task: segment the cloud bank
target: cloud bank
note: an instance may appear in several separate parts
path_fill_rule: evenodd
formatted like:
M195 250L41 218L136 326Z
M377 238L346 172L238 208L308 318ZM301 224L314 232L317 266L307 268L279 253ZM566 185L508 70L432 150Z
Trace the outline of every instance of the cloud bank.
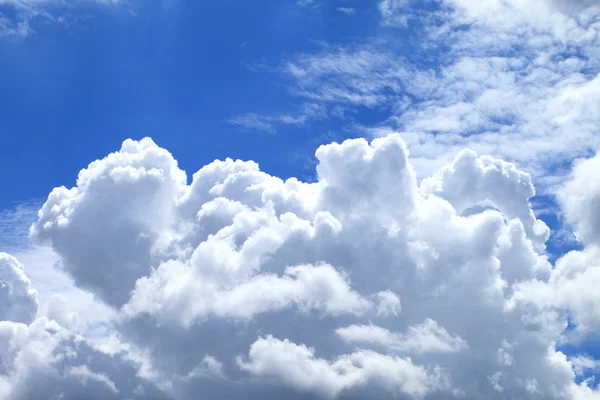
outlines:
M317 150L317 181L310 183L268 175L253 161L218 160L201 168L189 180L170 153L147 138L140 141L126 140L120 149L80 171L76 186L52 190L29 233L36 243L50 246L60 259L60 267L80 287L114 310L114 316L103 323L101 333L77 328L69 302L57 297L39 314L37 296L17 259L1 254L0 397L11 399L51 398L192 399L200 392L207 398L288 398L501 399L600 399L591 375L598 362L583 353L567 358L560 346L587 341L600 326L596 286L600 283L597 236L600 226L593 213L597 187L583 184L597 169L597 158L578 164L561 197L569 221L576 226L585 248L566 254L552 266L544 250L550 229L532 213L530 200L535 194L531 176L509 163L465 150L443 168L419 184L403 139L394 134L372 140L358 139L324 145Z

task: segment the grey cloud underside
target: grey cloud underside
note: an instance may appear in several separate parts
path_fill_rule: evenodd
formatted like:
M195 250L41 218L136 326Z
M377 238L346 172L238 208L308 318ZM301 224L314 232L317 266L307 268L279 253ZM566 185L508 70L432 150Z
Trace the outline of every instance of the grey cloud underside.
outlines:
M548 399L597 399L600 395L586 383L575 384L575 375L596 365L581 356L572 362L556 349L556 341L581 340L600 326L600 315L587 299L600 277L593 260L597 250L591 241L584 251L568 254L552 268L543 250L549 228L535 217L528 202L535 193L530 176L508 163L466 151L419 186L403 140L396 134L371 141L357 139L318 148L317 182L284 181L261 171L256 163L229 160L215 161L195 173L190 184L172 156L149 139L124 142L121 149L81 170L75 188L55 188L42 208L30 234L36 242L51 245L61 259L62 268L81 286L115 309L117 317L106 326L105 338L77 336L63 300L56 299L46 316L22 322L16 317L2 323L3 366L0 393L7 398L32 398L50 392L49 398L77 399L84 393L100 398L193 399L200 391L208 399L310 398L491 399L517 398ZM10 280L16 288L28 288L25 277ZM2 312L13 303L23 302L21 295L2 303ZM565 336L567 317L578 327ZM10 273L3 269L0 278L9 282ZM581 228L596 233L597 225Z

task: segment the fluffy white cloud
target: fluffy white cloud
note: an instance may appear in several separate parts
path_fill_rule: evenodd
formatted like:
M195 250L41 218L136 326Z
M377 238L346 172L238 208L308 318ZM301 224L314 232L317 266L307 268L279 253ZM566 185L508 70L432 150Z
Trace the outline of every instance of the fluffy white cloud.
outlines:
M29 323L37 316L38 306L37 293L31 289L31 285L29 280L25 273L23 265L13 257L8 254L0 252L0 320L24 323Z
M61 257L62 266L73 278L78 286L89 289L109 304L120 305L127 301L129 293L137 279L147 274L152 266L153 246L159 236L167 234L171 223L171 210L175 200L186 181L186 174L177 168L177 163L166 150L158 148L150 139L139 142L129 141L124 142L121 151L91 164L79 174L76 187L69 189L63 187L54 189L39 213L39 220L31 229L32 238L39 243L48 243ZM148 214L149 209L157 214Z
M593 244L600 244L600 184L596 178L597 171L600 167L600 155L592 158L578 162L575 166L573 170L570 178L558 192L558 197L561 202L567 221L574 226L577 235L584 243Z
M369 141L358 139L321 146L317 151L317 181L308 184L292 178L285 181L265 173L254 162L216 161L196 171L190 184L172 156L149 139L124 142L121 150L93 163L81 172L75 188L53 190L30 233L36 240L51 244L76 284L91 291L112 308L116 318L88 331L82 339L75 332L77 318L63 297L55 297L44 308L44 315L27 325L5 322L11 338L18 332L41 332L40 344L22 346L14 360L39 345L38 359L20 367L11 360L5 373L6 393L20 393L31 379L43 376L51 393L59 393L63 385L67 400L84 388L107 398L163 396L185 400L201 389L209 398L324 397L474 398L591 399L600 397L589 381L577 383L577 376L594 368L595 360L564 356L556 344L584 340L600 326L595 289L599 281L594 244L561 258L553 268L544 251L549 229L532 214L530 199L535 193L530 175L503 161L465 151L437 173L419 184L403 140L396 134ZM580 193L583 198L593 196L594 190ZM569 320L576 329L566 329Z
M312 348L267 336L259 339L250 347L248 362L238 357L238 363L242 369L260 376L271 376L302 391L313 391L328 398L336 397L342 392L357 386L375 384L388 390L392 396L403 395L420 398L437 389L444 389L445 381L437 369L429 373L422 367L413 365L410 359L406 359L384 355L369 351L363 351L341 356L332 361L316 358Z
M236 282L229 288L223 288L223 282L207 280L201 274L197 274L191 266L167 264L161 265L150 278L140 278L130 301L122 310L131 317L144 312L156 316L159 321L170 321L187 325L203 317L211 315L243 319L251 318L257 314L272 311L276 311L294 305L302 310L317 310L334 315L342 313L361 314L371 307L371 303L352 290L342 276L332 267L328 265L311 266L303 265L287 268L282 278L268 274L263 274L246 281ZM200 298L195 293L203 293Z
M577 164L568 183L558 192L567 219L575 228L584 248L567 254L551 265L544 250L550 229L534 215L530 202L535 193L531 175L494 156L515 160L538 176L560 176L565 170L552 166L599 145L598 6L587 1L443 0L429 17L436 21L418 51L442 44L450 47L436 69L416 64L385 44L324 48L319 54L301 54L284 62L283 72L294 80L293 93L308 102L301 112L268 117L249 114L229 122L270 131L276 123L301 124L335 110L359 107L389 110L391 115L381 126L367 131L381 137L372 141L358 139L321 146L317 151L316 181L283 180L263 172L256 163L229 159L205 165L189 180L170 153L149 139L125 141L120 150L82 169L74 188L54 188L40 211L30 235L39 245L49 245L76 287L89 292L112 309L101 323L77 324L87 313L75 312L77 296L48 296L38 315L37 297L19 261L0 252L0 398L192 399L200 392L208 399L320 398L481 399L600 399L600 394L592 379L580 379L597 370L599 361L585 355L565 356L558 346L584 342L600 328L599 206L600 188L594 178L600 168L599 157ZM411 1L385 0L378 2L383 26L400 30L414 17ZM0 1L0 5L32 6L33 2ZM26 19L9 29L29 30ZM404 140L389 131L403 131ZM416 169L424 178L419 185Z
M487 156L478 157L472 150L464 150L458 154L454 161L439 171L434 177L425 179L422 183L421 188L426 193L432 193L449 201L457 211L462 214L472 212L474 207L493 207L498 209L507 220L518 219L523 225L528 238L542 250L549 236L549 229L546 224L536 218L529 204L529 200L536 194L530 175L518 170L513 164Z
M160 399L167 398L150 383L136 376L138 366L117 355L110 356L91 347L84 339L45 317L40 317L28 325L7 321L0 321L0 397L4 399L21 399L26 400L34 398L55 399L75 399L83 397L93 399L113 399L132 398L137 393L136 398Z

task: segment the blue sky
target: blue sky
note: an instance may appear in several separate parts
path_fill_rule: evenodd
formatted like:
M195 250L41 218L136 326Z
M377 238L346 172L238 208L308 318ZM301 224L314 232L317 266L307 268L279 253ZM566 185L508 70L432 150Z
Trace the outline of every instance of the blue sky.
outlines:
M92 0L0 0L0 287L0 332L25 346L16 350L32 366L0 360L11 367L0 373L0 399L31 399L44 392L71 400L84 393L102 398L190 399L200 389L217 398L258 397L447 399L598 399L600 300L595 289L600 282L599 155L600 133L600 9L595 0L487 0L284 0L280 1ZM36 345L50 352L29 361L26 347ZM59 352L71 361L59 365L49 355Z
M413 105L429 100L430 92L391 89L395 96L371 103L358 100L349 106L339 99L320 101L298 93L299 79L286 72L286 68L300 57L345 51L349 57L363 50L385 53L390 59L371 67L375 70L404 63L411 69L434 74L457 60L451 44L441 40L430 44L426 30L441 23L440 5L433 2L413 6L416 17L408 20L407 25L382 24L377 2L354 1L308 2L217 2L156 1L142 4L131 2L117 5L86 3L63 6L48 4L46 13L64 22L52 22L50 17L20 15L9 2L3 6L3 15L28 24L28 35L5 33L2 45L4 71L0 83L3 94L2 117L4 125L2 167L6 168L24 157L13 148L27 148L29 167L7 177L16 189L11 199L1 198L2 205L44 196L50 188L70 182L80 167L114 149L124 138L149 136L174 153L184 169L190 171L216 158L230 157L257 160L265 170L286 176L311 173L302 169L317 146L332 140L364 135L358 128L389 127L395 103L404 95ZM292 123L260 120L258 125L248 115L275 119L287 116L297 118L307 114L306 107L319 107L305 121ZM526 52L519 45L500 50L493 56L519 55ZM510 113L499 118L500 125L512 126ZM564 48L557 56L566 58L579 49ZM383 77L381 91L390 90L391 78ZM227 123L246 115L246 126ZM467 136L481 132L485 128L477 127L473 132L465 131L460 134ZM335 106L345 117L336 117ZM595 69L588 67L589 74L593 77Z
M228 119L244 113L275 114L302 107L302 101L290 94L285 81L277 72L285 56L318 48L318 42L344 43L380 32L376 7L365 7L365 13L348 16L329 4L315 9L292 2L224 2L154 2L115 7L90 4L76 7L70 25L52 24L41 16L31 21L33 32L25 37L9 37L2 40L3 72L0 83L2 91L2 169L23 160L24 155L10 149L27 148L28 168L19 168L19 173L7 176L15 190L10 198L2 196L2 205L7 208L11 201L42 197L54 186L70 183L81 166L108 153L128 137L139 138L150 136L173 152L187 171L218 158L230 157L257 160L268 170L290 175L303 172L302 165L326 135L344 135L339 121L321 121L300 126L277 126L277 134L247 131L227 123Z

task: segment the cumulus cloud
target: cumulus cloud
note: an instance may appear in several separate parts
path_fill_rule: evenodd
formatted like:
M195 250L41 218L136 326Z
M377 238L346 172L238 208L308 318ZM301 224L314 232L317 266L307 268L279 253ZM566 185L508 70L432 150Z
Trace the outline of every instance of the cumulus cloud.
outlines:
M561 203L567 220L575 229L576 234L580 240L587 244L600 244L600 185L595 177L596 172L600 166L600 155L578 162L575 166L568 181L558 190L558 197Z
M473 207L494 207L501 211L504 217L511 220L516 219L521 221L530 240L542 249L549 236L549 229L544 223L536 218L529 204L529 200L536 194L530 175L518 170L513 164L487 156L477 157L476 153L470 150L464 150L457 155L453 162L440 170L434 177L424 179L421 186L422 190L427 193L432 193L449 201L458 212L463 214L471 212Z
M217 281L207 280L194 272L194 268L167 264L162 266L149 278L140 278L130 301L122 310L131 317L144 312L156 316L162 321L175 318L175 322L190 323L208 315L245 319L251 318L260 313L279 310L293 305L307 311L313 309L332 314L346 313L353 314L361 314L371 307L369 302L351 289L348 283L334 268L328 265L314 266L303 265L287 268L283 277L264 274L244 282L235 282L229 290L219 289L227 284ZM202 293L202 297L190 296L194 293ZM175 299L179 295L188 298Z
M280 340L269 336L257 340L250 348L248 361L238 357L238 363L241 368L259 376L272 376L284 383L305 391L314 391L327 398L337 397L340 393L356 386L372 384L380 385L389 391L391 395L407 395L418 398L422 397L439 388L443 388L444 381L437 370L429 373L422 367L416 366L408 359L388 356L368 351L364 351L340 356L332 362L314 357L314 349L292 343L287 340Z
M69 189L63 187L54 189L39 212L39 220L32 228L31 234L34 241L41 244L49 244L61 257L62 266L73 278L78 286L89 289L109 304L118 305L125 303L136 280L149 272L152 265L152 246L160 235L168 234L173 200L186 182L186 174L177 168L177 163L168 152L155 146L149 139L140 142L126 141L120 152L111 154L105 159L93 163L79 173L76 187ZM147 214L148 210L156 211L156 215Z
M37 316L38 306L37 293L31 287L30 282L24 271L24 266L17 260L8 254L0 252L0 320L24 323L29 323Z
M587 380L577 384L576 376L593 367L592 361L565 356L556 344L585 340L599 325L595 290L598 282L594 244L565 256L552 267L544 251L549 228L534 216L530 202L535 193L531 176L507 162L468 151L460 152L453 161L419 184L404 141L396 134L372 140L358 139L324 145L317 150L317 180L310 184L291 178L285 181L261 171L257 163L231 160L216 161L201 168L189 181L172 156L149 139L124 142L122 148L81 171L75 187L52 190L30 233L35 240L50 244L60 257L63 270L112 308L117 317L89 339L75 339L73 315L63 298L55 298L30 326L10 324L12 331L44 330L46 354L42 364L53 391L68 382L67 398L83 387L114 396L149 396L158 394L177 399L190 399L200 389L210 398L316 397L487 398L594 399L599 395ZM16 373L5 372L10 391L15 391ZM583 199L594 195L592 190L580 193ZM71 361L57 365L56 355ZM116 368L125 368L127 375L114 374ZM83 356L104 362L85 363Z
M590 1L498 1L446 0L428 4L437 9L426 17L435 20L418 52L441 44L448 47L435 70L420 64L382 43L356 46L325 46L321 52L295 55L283 63L282 72L294 81L290 91L308 103L301 111L268 116L246 114L229 120L236 125L274 132L275 124L304 124L336 108L388 109L390 116L379 127L367 129L377 140L358 139L324 145L317 150L316 180L310 183L268 175L255 162L226 159L203 166L190 180L170 153L149 139L125 141L120 149L82 169L73 188L54 188L41 208L29 234L38 245L50 246L60 268L80 289L112 309L103 321L81 326L76 322L86 318L75 296L50 296L38 313L38 297L22 264L10 255L0 252L0 399L192 399L200 392L208 399L320 398L481 399L600 399L600 392L588 375L598 371L598 360L584 354L564 355L559 346L586 343L600 328L600 271L599 156L576 163L569 180L557 191L567 222L573 226L583 247L550 262L545 250L550 230L534 213L530 202L536 194L531 174L496 156L519 162L550 186L565 171L551 166L598 145L600 79L597 70L600 9ZM403 29L411 18L422 18L411 11L412 1L383 0L378 3L384 29ZM22 21L0 20L0 31L26 35L30 22L49 2L0 1L0 7L18 7ZM11 223L0 230L15 238Z
M137 377L138 366L119 355L110 356L93 348L82 338L45 317L40 317L28 325L7 321L0 321L0 358L1 362L0 375L0 397L8 399L21 399L26 400L34 398L55 399L75 399L84 397L91 399L112 399L133 398L135 393L141 394L135 398L159 399L168 397L155 389L153 384Z

